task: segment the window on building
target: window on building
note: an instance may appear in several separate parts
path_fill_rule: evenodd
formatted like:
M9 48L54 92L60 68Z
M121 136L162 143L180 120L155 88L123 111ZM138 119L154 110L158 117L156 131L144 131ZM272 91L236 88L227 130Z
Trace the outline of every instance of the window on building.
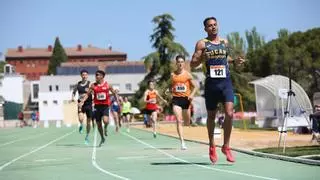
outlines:
M130 83L126 83L128 84L125 84L125 89L131 91L132 89L132 85Z
M43 100L43 105L47 106L48 104L49 103L45 100L44 102Z
M9 66L5 66L5 73L10 73L11 71L11 67Z
M39 88L39 84L33 84L33 98L38 99Z
M53 104L56 105L58 105L58 101L57 100L53 100Z
M58 90L59 92L59 86L57 85L55 87L57 92Z
M49 90L51 93L52 89L52 85L49 85Z

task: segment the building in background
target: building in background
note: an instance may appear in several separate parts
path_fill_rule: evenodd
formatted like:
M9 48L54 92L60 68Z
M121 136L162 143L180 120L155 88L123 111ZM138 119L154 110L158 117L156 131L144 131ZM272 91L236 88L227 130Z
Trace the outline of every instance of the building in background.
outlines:
M46 48L23 48L22 46L18 46L18 48L8 49L5 55L5 61L9 64L14 67L15 72L25 75L27 80L39 80L41 75L47 75L48 68L53 49L53 46L50 45ZM70 48L65 48L65 51L68 57L68 62L72 63L83 62L90 64L97 62L107 62L122 61L126 61L127 57L127 54L122 52L113 51L111 46L105 49L91 46L83 47L81 44L76 47Z
M24 84L25 82L24 77L18 74L10 73L12 74L6 73L1 75L0 82L0 93L2 105L3 114L3 118L4 120L8 120L17 119L17 114L21 111L23 110L25 100L24 91Z
M38 98L39 107L40 121L49 121L64 120L64 114L63 116L64 108L64 104L69 103L71 99L72 95L72 91L76 84L80 79L79 73L76 75L67 75L45 76L41 76L39 83L39 100ZM129 96L134 95L135 91L139 89L138 85L143 79L146 73L136 73L134 74L106 74L105 80L111 85L115 88L119 89L119 94L122 95ZM89 75L88 80L94 83L95 79L95 75Z
M117 61L113 62L94 62L90 63L84 62L67 62L61 63L60 67L57 68L57 75L78 75L82 69L86 69L87 70L89 74L94 74L98 70L102 70L106 72L108 74L133 74L146 73L147 71L143 62L141 61Z

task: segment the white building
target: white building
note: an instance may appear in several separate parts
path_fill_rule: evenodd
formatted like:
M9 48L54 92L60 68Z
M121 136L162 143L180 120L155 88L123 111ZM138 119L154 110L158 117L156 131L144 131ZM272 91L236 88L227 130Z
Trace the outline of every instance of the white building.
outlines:
M67 76L61 75L57 76L41 76L39 83L39 112L41 121L64 120L63 113L64 102L65 103L71 100L72 95L72 91L76 84L82 78L78 75L65 75ZM110 74L106 75L105 80L111 85L115 88L119 88L119 93L125 95L133 95L139 88L138 84L144 79L145 73L141 74ZM94 83L95 79L95 75L89 75L88 80Z
M4 113L4 119L17 119L17 114L22 110L24 102L24 91L23 93L24 87L24 76L17 74L6 74L8 73L0 75L3 77L0 80L0 96L2 96L5 102L3 107Z
M2 79L0 81L0 95L7 101L23 104L23 87L24 77L20 75L16 74L4 74Z

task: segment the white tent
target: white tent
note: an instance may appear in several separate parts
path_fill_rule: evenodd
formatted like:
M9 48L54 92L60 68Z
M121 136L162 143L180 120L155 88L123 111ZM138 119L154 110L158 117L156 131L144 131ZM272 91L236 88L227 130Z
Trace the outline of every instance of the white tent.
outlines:
M260 127L277 127L281 126L284 119L284 112L286 111L286 107L288 98L289 82L289 78L284 76L278 75L270 75L270 76L250 82L250 84L254 84L255 90L256 103L257 115L257 122ZM307 117L311 114L313 110L312 105L309 98L303 88L299 84L292 80L292 90L296 96L291 96L291 101L289 111L290 109L290 118L287 123L287 127L309 126L309 122Z

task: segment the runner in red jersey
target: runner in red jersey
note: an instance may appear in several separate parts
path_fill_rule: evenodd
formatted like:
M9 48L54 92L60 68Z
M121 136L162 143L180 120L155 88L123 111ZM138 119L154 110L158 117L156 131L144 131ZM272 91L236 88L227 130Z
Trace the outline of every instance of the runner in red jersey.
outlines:
M149 120L151 120L153 128L153 137L156 138L156 125L158 113L159 106L157 104L157 98L159 98L167 104L167 101L162 97L161 97L156 89L154 89L154 83L151 79L148 83L148 88L145 92L144 95L144 101L146 102L145 113L146 114L147 114Z
M98 129L101 137L101 141L99 145L100 147L105 141L103 134L102 122L102 118L105 125L104 128L104 133L106 137L107 135L107 130L109 115L109 107L111 102L110 100L109 91L113 93L113 94L116 98L117 102L119 103L117 92L116 90L105 81L104 82L105 72L100 70L99 70L95 72L96 78L96 82L92 84L91 85L88 92L85 96L80 102L80 106L82 106L85 100L93 93L94 97L94 106L96 110L95 113L95 117Z

